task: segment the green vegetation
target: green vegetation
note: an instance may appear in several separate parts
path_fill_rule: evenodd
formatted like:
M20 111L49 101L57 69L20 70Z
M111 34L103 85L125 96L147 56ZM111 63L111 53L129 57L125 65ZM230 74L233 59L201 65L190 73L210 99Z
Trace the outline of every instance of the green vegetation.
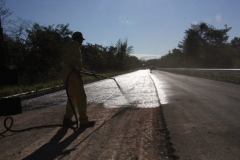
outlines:
M68 28L68 24L66 25L61 24L54 27L54 25L47 26L42 26L36 23L29 28L25 30L26 38L15 37L15 35L10 33L5 35L5 39L7 40L11 63L9 67L16 68L18 72L19 84L22 85L29 85L37 83L45 83L51 80L59 79L59 74L61 71L61 62L60 53L63 46L71 40L71 36L73 32ZM142 62L136 57L130 55L133 51L133 47L128 45L128 41L119 39L115 46L111 46L107 47L95 44L95 45L88 43L82 46L82 51L83 67L88 70L97 72L116 71L121 71L139 68Z
M185 35L182 41L180 41L178 45L178 49L175 48L167 54L163 56L159 59L149 60L147 64L153 64L159 68L240 68L240 37L234 37L229 44L228 40L229 36L226 34L232 29L226 25L224 29L217 29L212 26L202 22L198 24L194 25L192 24L190 28L185 31Z
M240 84L240 75L227 74L211 71L212 72L195 71L190 69L193 68L240 68L240 37L234 37L229 44L228 40L229 36L228 37L227 32L231 30L231 27L227 27L227 25L222 29L217 29L212 26L202 22L198 24L192 24L190 28L185 31L185 35L178 45L178 49L175 48L167 54L158 59L147 60L147 65L155 65L160 70L180 74L205 78L221 81L233 83ZM189 70L182 70L177 68L189 68Z
M190 70L185 70L170 68L160 68L162 69L157 69L159 70L173 73L185 75L197 77L210 79L220 81L232 83L236 84L240 84L240 75L236 74L231 74L221 73L214 71L199 71L188 69Z
M1 87L0 93L0 97L10 96L13 95L23 93L29 92L33 92L33 91L35 92L45 88L55 87L56 86L63 85L63 84L62 80L54 80L56 81L52 81L47 83L37 83L33 85L25 85L11 86L7 86Z
M61 24L44 26L37 23L33 23L19 18L16 20L6 20L13 13L8 9L4 7L4 2L0 9L1 14L0 16L3 23L4 38L7 43L7 47L1 45L1 49L4 49L4 54L0 57L4 64L1 64L12 70L17 70L18 84L17 86L1 86L0 97L7 96L19 93L42 90L40 89L51 87L58 85L63 85L60 79L61 65L61 48L71 40L71 36L73 32L69 27L69 24ZM112 76L140 68L143 62L136 57L131 55L134 49L133 46L129 46L127 39L123 40L119 39L115 45L108 46L104 46L96 44L92 44L88 43L81 48L82 54L83 68L89 71L94 71L97 73L109 73L105 76ZM94 77L84 76L83 80L87 83L97 80ZM5 62L6 57L11 60ZM5 80L3 85L6 85Z
M60 79L53 80L49 82L41 83L37 83L30 85L25 85L11 86L7 86L1 87L0 92L0 97L2 97L14 95L24 93L37 92L43 89L49 88L53 88L57 86L64 86L62 79L58 78ZM102 73L101 75L108 77L111 77L126 73L134 71L135 70L128 70L124 71L116 72L112 72ZM91 76L83 76L83 80L85 84L87 83L94 82L102 79L100 77L99 79Z

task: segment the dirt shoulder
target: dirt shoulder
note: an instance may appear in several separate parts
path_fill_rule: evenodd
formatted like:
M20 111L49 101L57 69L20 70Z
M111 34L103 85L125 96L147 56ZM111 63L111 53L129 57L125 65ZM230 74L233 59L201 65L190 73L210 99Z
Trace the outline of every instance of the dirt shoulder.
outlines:
M171 150L171 146L168 140L168 133L166 129L164 119L161 111L161 107L155 108L120 108L108 109L104 108L102 104L91 104L88 108L88 114L91 120L96 120L96 124L94 127L85 129L80 128L76 131L63 127L40 128L32 130L17 133L9 132L5 133L4 136L0 136L0 155L1 159L70 159L93 160L98 159L102 160L111 159L149 159L153 160L164 159L173 159ZM12 129L16 130L40 125L61 124L64 111L64 106L54 106L25 112L19 115L13 116L14 122ZM4 127L0 124L0 132L5 131ZM4 117L0 117L0 123L3 124Z

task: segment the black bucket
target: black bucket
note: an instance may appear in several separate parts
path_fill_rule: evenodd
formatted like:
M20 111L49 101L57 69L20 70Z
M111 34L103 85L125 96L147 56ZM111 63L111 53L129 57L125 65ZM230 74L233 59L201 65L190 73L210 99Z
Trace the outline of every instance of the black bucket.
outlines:
M21 101L19 97L14 97L12 98L6 98L0 99L0 116L7 116L21 114L22 112Z

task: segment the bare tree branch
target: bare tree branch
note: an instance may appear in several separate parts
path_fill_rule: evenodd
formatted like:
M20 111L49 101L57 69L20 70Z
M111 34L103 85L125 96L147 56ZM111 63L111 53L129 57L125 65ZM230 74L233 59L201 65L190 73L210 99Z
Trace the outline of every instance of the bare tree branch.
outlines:
M4 20L9 16L12 15L13 12L9 10L9 9L5 7L5 0L0 0L0 19L3 25L5 22Z

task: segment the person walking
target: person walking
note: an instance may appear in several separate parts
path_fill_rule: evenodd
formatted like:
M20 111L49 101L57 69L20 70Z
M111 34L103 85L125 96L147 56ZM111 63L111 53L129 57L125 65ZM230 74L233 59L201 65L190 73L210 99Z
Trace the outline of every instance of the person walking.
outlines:
M73 105L75 109L77 106L79 115L80 127L91 127L95 125L95 121L90 121L88 120L87 111L87 103L86 94L84 89L82 77L80 71L86 71L82 66L82 60L81 47L84 40L83 36L81 32L74 32L72 35L72 41L67 44L62 50L61 57L62 55L62 70L61 74L65 85L67 85L68 88L69 98L67 102L65 116L64 114L63 124L68 126L75 125L77 121L72 121L73 113L69 100L71 100L72 105ZM68 84L66 84L67 78L67 77L71 71L74 71L70 76L68 80Z

